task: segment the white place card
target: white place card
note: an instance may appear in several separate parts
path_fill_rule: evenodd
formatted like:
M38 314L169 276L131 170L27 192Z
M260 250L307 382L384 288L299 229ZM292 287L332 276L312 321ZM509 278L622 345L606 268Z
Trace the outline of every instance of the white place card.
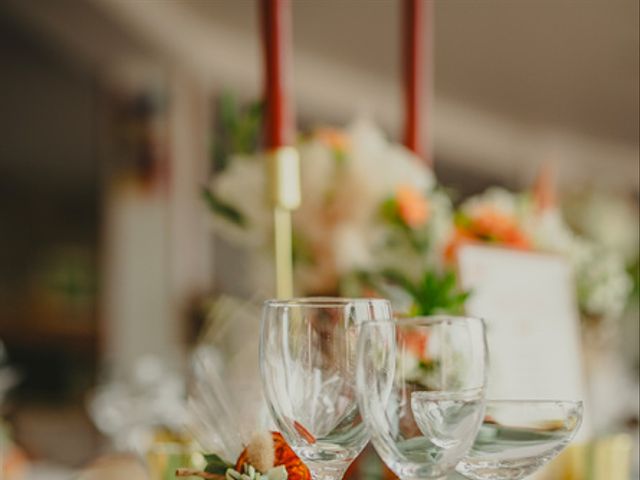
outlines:
M473 292L466 305L468 315L482 318L486 320L490 360L488 398L517 399L534 399L585 400L585 383L580 342L580 329L571 268L561 257L551 255L475 245L460 248L458 262L461 286ZM577 437L584 439L590 435L589 423L586 418Z

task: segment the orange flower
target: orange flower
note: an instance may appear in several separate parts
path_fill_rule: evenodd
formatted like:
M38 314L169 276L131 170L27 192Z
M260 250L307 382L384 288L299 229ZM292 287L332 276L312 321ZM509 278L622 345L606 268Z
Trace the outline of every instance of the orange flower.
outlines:
M511 229L505 232L504 241L504 245L517 249L528 250L532 249L531 240L520 230L516 228L515 229Z
M403 221L411 228L418 228L422 226L428 221L431 212L429 204L426 198L414 187L408 185L404 185L397 188L396 198L398 213Z
M526 235L519 227L515 219L492 208L486 207L479 211L477 215L472 219L471 228L471 233L480 240L491 241L503 245L515 248L528 249L531 247L530 242Z
M271 432L274 444L275 454L275 459L274 466L284 465L288 474L288 480L311 480L311 476L308 469L286 442L281 434L277 432ZM236 463L235 468L238 472L242 472L245 464L246 464L249 456L246 447L239 457Z
M326 128L319 128L314 133L315 138L324 143L334 150L343 153L349 150L350 146L350 142L348 136L338 129Z
M428 346L428 333L417 331L409 331L403 332L398 329L398 334L401 340L404 344L405 349L413 355L423 361L428 361L429 359L426 354L427 344Z
M445 249L444 253L446 261L451 262L455 261L458 249L463 245L471 243L486 242L517 249L528 250L532 248L531 242L527 235L520 228L514 218L496 210L491 207L483 207L474 212L472 217L462 224L457 225L453 235Z

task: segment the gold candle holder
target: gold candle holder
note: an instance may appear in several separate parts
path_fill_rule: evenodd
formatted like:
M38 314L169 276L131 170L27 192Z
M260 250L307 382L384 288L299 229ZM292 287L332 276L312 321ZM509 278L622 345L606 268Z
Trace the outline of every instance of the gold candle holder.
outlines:
M274 209L274 229L276 280L276 292L278 298L293 298L293 267L292 244L292 231L291 212L299 207L301 199L300 178L300 164L298 152L294 147L287 146L277 148L269 153L267 162L268 168L270 199Z

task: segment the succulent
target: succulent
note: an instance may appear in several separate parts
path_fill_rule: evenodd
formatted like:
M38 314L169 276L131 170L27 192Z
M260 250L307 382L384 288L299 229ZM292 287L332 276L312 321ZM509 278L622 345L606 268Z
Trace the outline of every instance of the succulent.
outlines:
M287 480L287 472L284 466L275 467L263 474L259 472L251 465L244 464L243 473L239 472L233 468L229 468L226 470L225 477L226 480Z

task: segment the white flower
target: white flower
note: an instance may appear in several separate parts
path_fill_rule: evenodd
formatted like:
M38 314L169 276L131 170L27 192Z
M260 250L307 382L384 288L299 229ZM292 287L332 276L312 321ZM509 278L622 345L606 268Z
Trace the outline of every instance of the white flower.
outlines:
M347 130L351 143L351 152L349 166L350 173L354 180L359 180L366 183L369 194L377 200L383 199L394 194L399 185L409 185L422 192L429 192L435 185L435 179L430 169L426 168L422 160L403 146L387 141L382 131L369 121L363 120L357 120Z
M567 204L566 213L571 223L586 237L607 249L618 252L627 262L635 260L638 256L638 248L640 231L638 209L619 196L600 192L594 192L571 199Z
M574 248L578 240L576 236L570 229L565 222L559 210L555 209L548 209L538 215L531 215L524 219L525 230L530 236L537 249L569 256L573 254Z
M575 265L578 284L578 294L579 300L585 312L593 316L613 319L619 317L626 305L632 286L631 280L626 272L624 263L621 257L614 252L593 245L588 248L588 254L583 257L581 262Z
M371 249L370 236L366 234L365 229L359 228L354 224L342 224L335 229L333 237L333 248L336 253L335 260L337 271L341 274L345 274L357 270L361 270L371 265L373 261Z
M626 272L624 262L621 255L611 250L597 245L575 234L565 222L559 210L554 209L546 211L542 214L528 219L527 226L537 248L543 251L561 254L571 263L575 275L578 300L581 310L588 315L598 317L613 319L619 317L625 307L632 284Z
M317 140L313 140L302 143L299 147L299 151L301 162L301 180L302 202L301 209L305 209L310 208L314 209L321 208L326 199L326 195L334 185L337 176L339 172L339 166L336 160L335 154L328 146Z
M428 228L435 238L434 244L444 245L450 224L450 205L445 195L434 193L435 180L432 172L419 158L402 146L389 142L381 131L369 122L361 120L353 123L345 132L325 132L302 142L298 148L300 154L302 202L293 215L295 241L302 254L296 265L296 286L299 293L335 291L340 277L360 270L369 271L381 266L382 259L401 270L406 266L421 271L429 259L416 257L416 253L402 245L391 256L388 239L396 234L395 227L381 220L380 211L383 202L395 195L400 187L410 187L428 198L430 213ZM247 222L245 226L234 224L218 214L213 215L215 228L227 240L249 248L251 253L268 257L270 253L272 222L271 210L266 197L266 176L264 159L257 155L248 157L238 156L232 158L227 169L215 177L210 188L215 198L237 210ZM264 261L260 272L268 272L272 265Z
M495 187L491 187L481 194L470 198L463 203L461 207L462 211L472 216L479 211L488 207L507 216L515 218L523 216L525 207L522 195L516 194L503 188Z
M213 214L214 227L223 237L232 242L240 245L254 247L264 245L272 230L272 218L267 199L267 183L265 162L263 158L250 156L233 156L227 169L213 178L210 184L210 190L216 198L238 211L245 220L246 226L237 225L217 214Z
M501 188L491 188L481 195L469 199L462 205L462 210L470 216L487 207L513 218L527 234L536 250L558 254L567 259L573 268L579 305L582 312L591 316L614 319L620 315L625 307L631 287L631 282L626 272L621 249L614 250L605 246L606 242L594 242L578 235L567 224L560 210L556 208L548 209L541 212L536 210L527 195L515 194ZM604 223L604 218L591 218L590 222ZM616 211L610 210L608 216L617 216Z
M396 367L398 377L416 381L420 379L423 375L420 366L420 359L412 353L403 350L397 354Z

